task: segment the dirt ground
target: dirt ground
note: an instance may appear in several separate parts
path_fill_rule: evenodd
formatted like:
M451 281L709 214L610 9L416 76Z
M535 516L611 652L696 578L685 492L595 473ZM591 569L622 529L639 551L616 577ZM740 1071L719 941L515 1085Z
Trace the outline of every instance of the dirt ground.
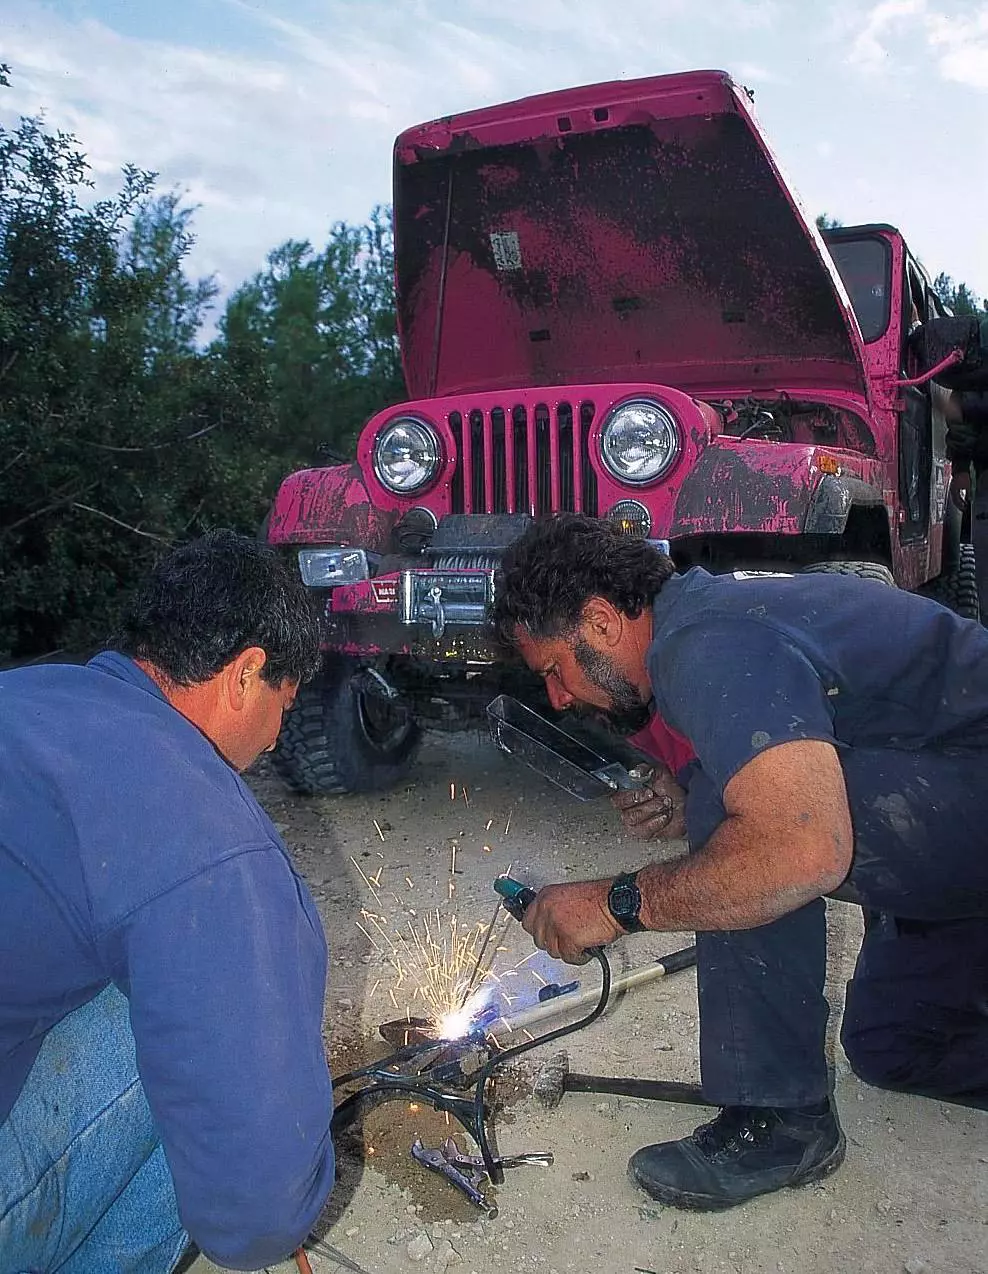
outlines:
M554 1166L514 1168L495 1193L500 1215L489 1221L443 1180L413 1162L408 1151L415 1136L435 1146L449 1133L442 1115L395 1101L369 1114L362 1138L340 1144L340 1180L320 1228L325 1240L369 1274L451 1270L456 1274L587 1274L679 1274L721 1271L827 1274L847 1269L886 1274L988 1274L988 1113L870 1089L849 1074L835 1037L843 986L853 965L861 922L855 909L834 903L831 912L831 1047L849 1155L843 1169L820 1185L779 1193L722 1214L692 1214L658 1206L634 1188L626 1176L626 1159L641 1145L689 1133L704 1113L686 1106L570 1092L550 1113L536 1106L525 1083L554 1046L527 1055L496 1124L501 1154L552 1151ZM632 869L647 859L649 849L624 837L608 803L581 804L501 755L477 735L428 739L406 783L384 796L303 799L293 796L264 768L252 781L317 898L331 950L325 1033L335 1074L385 1053L375 1027L418 1006L356 924L362 907L420 922L431 911L466 926L492 918L494 876L507 868L535 885ZM627 993L600 1021L566 1041L574 1071L680 1080L697 1078L696 976L689 970ZM501 985L515 998L511 1011L536 999L541 980L594 984L594 972L557 965L540 955L521 964ZM693 935L640 935L609 949L616 973L688 944ZM497 966L505 971L532 951L528 937L511 921ZM311 1259L317 1273L346 1267L316 1252ZM356 865L380 886L377 903ZM450 869L454 844L456 873L450 898Z

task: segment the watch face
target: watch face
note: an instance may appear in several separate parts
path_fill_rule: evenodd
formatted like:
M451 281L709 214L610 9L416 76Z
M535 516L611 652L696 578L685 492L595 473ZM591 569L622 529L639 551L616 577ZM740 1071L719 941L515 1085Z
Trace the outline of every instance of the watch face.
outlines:
M615 915L621 917L636 918L640 905L640 893L635 885L626 884L613 887L611 893L611 905Z

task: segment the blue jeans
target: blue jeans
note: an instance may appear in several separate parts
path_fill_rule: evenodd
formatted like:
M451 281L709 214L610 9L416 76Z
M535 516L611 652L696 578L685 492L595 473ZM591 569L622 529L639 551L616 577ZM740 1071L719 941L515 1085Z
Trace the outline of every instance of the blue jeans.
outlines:
M189 1241L180 1221L171 1177L138 1074L127 999L112 986L73 1012L49 1032L14 1107L0 1129L0 1274L166 1274L176 1266Z

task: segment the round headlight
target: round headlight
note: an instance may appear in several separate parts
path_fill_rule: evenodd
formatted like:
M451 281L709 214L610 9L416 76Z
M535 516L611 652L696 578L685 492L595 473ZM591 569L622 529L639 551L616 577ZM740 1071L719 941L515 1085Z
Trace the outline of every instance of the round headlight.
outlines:
M615 408L606 421L601 436L602 459L609 472L620 481L632 484L644 484L655 480L669 469L679 452L680 447L679 432L673 417L661 405L646 399L627 401Z
M375 472L382 485L395 494L407 494L420 490L434 478L440 463L440 443L430 425L413 417L400 417L391 421L379 434L374 445L373 458Z

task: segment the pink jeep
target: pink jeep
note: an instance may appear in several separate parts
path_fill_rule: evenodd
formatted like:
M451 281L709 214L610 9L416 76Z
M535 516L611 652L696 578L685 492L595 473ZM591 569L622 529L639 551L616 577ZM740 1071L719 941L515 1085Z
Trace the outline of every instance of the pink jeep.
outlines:
M362 431L354 464L295 472L282 483L268 520L268 539L292 552L324 611L325 673L298 698L274 755L275 768L296 791L335 792L382 788L398 779L423 729L476 725L488 700L504 690L532 699L539 687L489 639L484 623L499 555L533 515L569 509L617 521L625 533L667 542L677 566L855 572L911 589L932 588L970 615L978 615L965 474L954 478L946 438L951 395L931 379L945 369L980 365L978 323L947 318L922 269L895 228L874 224L819 233L800 209L760 131L748 95L721 72L697 72L548 94L421 125L397 138L394 168L398 320L410 401L375 415Z

